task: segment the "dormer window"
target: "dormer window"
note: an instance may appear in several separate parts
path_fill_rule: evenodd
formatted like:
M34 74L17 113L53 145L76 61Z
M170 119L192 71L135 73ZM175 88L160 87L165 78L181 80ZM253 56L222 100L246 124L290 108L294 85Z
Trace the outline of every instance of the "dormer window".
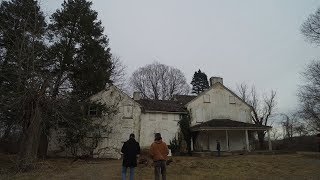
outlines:
M203 96L203 102L206 103L210 103L210 95L206 94Z

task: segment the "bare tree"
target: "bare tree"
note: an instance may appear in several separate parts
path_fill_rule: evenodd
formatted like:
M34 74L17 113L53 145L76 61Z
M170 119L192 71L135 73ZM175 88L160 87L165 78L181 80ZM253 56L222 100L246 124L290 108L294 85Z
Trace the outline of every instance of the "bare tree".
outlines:
M312 130L314 130L320 132L320 61L313 61L308 65L306 69L302 74L305 83L300 87L298 94L301 103L300 104L300 111L301 115L308 123Z
M319 46L320 42L320 7L315 13L310 15L306 21L302 24L301 29L302 34L306 37L306 39L312 43L318 44Z
M290 140L291 140L294 134L294 127L296 126L297 122L297 118L296 114L291 114L289 115L285 114L281 114L281 117L282 115L284 119L283 120L281 123L281 124L283 128L283 138L286 139L286 138Z
M125 90L127 89L126 74L126 68L127 68L122 62L120 59L120 57L116 56L113 55L111 58L112 66L111 71L111 75L110 79L114 85L121 89L121 90Z
M303 117L311 128L310 130L320 132L320 61L312 61L307 67L303 73L301 74L304 79L304 84L300 88L298 94L300 101L300 109L301 117ZM320 45L320 8L318 8L315 13L310 15L305 22L301 25L301 31L308 41L315 44Z
M178 94L188 94L190 90L189 86L184 75L179 69L155 62L155 63L147 65L136 70L132 75L130 82L134 90L141 92L144 98L155 99L160 99L165 100L170 99L173 95Z
M255 124L268 126L267 125L269 124L269 120L272 115L273 115L276 105L276 92L272 90L271 91L269 95L265 95L261 98L259 98L259 97L256 90L254 86L250 87L246 84L243 83L237 86L238 91L238 95L248 104L252 107L252 111L251 116L252 120ZM260 148L264 148L264 143L265 131L257 131Z
M271 139L275 140L275 141L279 139L281 136L281 132L280 134L279 129L275 128L274 127L271 131Z

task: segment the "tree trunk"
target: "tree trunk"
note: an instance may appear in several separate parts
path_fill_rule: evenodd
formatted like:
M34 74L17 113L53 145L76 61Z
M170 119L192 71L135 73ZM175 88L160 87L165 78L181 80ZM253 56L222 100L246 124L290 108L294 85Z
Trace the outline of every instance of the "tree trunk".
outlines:
M31 103L30 102L31 107L27 107L29 112L29 115L25 116L25 121L23 131L22 140L20 146L19 154L18 159L19 160L18 164L18 168L23 171L26 171L30 169L37 158L38 147L40 138L40 127L42 119L41 118L41 110L39 104L40 103L36 100Z
M48 143L48 138L46 133L44 129L43 131L42 129L39 142L38 153L38 157L42 159L45 159L47 155Z
M263 131L258 131L257 133L258 135L259 147L262 151L264 148L264 142L265 132Z
M11 131L12 127L12 124L8 125L5 129L5 131L2 137L1 138L1 142L7 142L10 136Z

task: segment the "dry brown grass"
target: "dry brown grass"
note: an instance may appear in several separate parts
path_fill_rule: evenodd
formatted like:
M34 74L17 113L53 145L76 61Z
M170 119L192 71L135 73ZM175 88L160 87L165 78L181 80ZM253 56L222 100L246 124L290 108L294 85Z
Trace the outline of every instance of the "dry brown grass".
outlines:
M167 179L172 180L225 179L320 179L320 159L313 157L307 157L303 155L293 154L289 155L255 155L220 157L174 157L172 163L168 166ZM40 161L34 171L26 173L20 173L14 174L8 167L12 166L12 163L7 156L0 158L1 170L0 179L121 179L121 160L102 160L90 162L80 161L70 164L72 160L68 159L50 159L46 161ZM153 179L153 167L141 165L136 169L136 179Z

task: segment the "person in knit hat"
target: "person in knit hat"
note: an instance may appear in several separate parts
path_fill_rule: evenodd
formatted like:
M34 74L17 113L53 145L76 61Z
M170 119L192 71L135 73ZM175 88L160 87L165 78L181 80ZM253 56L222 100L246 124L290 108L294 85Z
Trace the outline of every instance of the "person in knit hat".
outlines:
M160 133L156 133L154 142L151 145L150 150L150 154L154 162L154 166L155 180L159 180L160 179L160 175L162 176L162 180L166 180L166 165L167 155L169 154L169 150L165 142L162 141L162 138Z

